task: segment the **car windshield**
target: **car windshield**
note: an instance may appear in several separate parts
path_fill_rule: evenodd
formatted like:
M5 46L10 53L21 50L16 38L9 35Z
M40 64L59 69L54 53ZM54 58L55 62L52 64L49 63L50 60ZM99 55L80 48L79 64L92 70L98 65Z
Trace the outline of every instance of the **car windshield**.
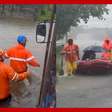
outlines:
M84 51L84 52L88 50L91 50L97 52L104 52L105 50L100 46L89 46L85 48Z

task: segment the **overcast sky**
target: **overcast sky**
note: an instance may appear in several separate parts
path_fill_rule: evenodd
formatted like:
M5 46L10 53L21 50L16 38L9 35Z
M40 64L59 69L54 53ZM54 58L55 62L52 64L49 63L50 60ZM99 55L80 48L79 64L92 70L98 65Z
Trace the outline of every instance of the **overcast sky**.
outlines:
M93 17L90 18L87 24L86 24L83 22L80 23L80 25L87 25L89 27L108 27L106 28L110 27L109 28L111 27L112 29L112 5L107 5L107 7L109 10L109 15L105 14L104 13L104 18L107 20L100 20L96 18L91 18Z

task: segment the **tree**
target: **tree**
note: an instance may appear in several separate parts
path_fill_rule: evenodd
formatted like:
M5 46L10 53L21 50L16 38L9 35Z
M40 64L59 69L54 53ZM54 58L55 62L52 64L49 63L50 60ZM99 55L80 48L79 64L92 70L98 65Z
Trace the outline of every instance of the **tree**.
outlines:
M88 20L91 16L93 17L97 17L99 19L104 19L103 16L104 13L107 13L108 15L108 8L107 10L106 5L89 5L85 4L87 5L57 5L56 19L57 25L56 24L57 30L57 39L63 38L67 33L70 29L71 26L75 26L76 27L80 22L82 19L86 24L88 21Z
M34 21L40 21L47 20L51 18L51 6L53 5L18 5L14 4L16 5L11 4L13 5L9 4L11 5L7 4L9 5L5 4L1 4L0 7L0 16L6 16L7 18L8 15L13 16L20 15L18 16L23 16L28 15L30 18L31 16Z

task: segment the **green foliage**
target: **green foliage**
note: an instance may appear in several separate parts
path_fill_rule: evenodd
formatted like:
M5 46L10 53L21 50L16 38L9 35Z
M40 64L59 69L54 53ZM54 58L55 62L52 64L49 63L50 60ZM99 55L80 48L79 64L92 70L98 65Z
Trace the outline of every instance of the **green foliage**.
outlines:
M71 26L77 26L80 22L82 20L86 23L87 23L89 18L92 17L97 17L99 19L103 19L103 14L106 13L108 14L108 8L107 10L106 5L57 5L57 10L56 15L57 21L56 19L57 23L57 39L59 39L63 37L70 29Z
M51 13L51 11L47 9L42 9L44 10L40 10L38 18L38 21L50 20L51 18L52 11Z
M35 21L39 20L38 21L48 20L52 17L51 16L52 5L4 5L0 4L0 15L3 16L11 15L12 17L12 15L15 16L18 14L20 17L20 15L24 16L27 15L32 16L32 17Z
M107 10L106 5L86 5L82 4L84 5L57 5L56 20L57 34L57 39L63 38L64 35L69 31L71 26L76 26L80 23L80 19L81 20L85 21L86 24L90 16L94 17L97 17L99 19L103 19L103 15L104 13L108 13L108 8ZM5 16L9 15L13 16L18 14L23 16L28 15L29 15L34 19L32 20L39 21L49 20L51 19L52 7L54 5L10 5L12 4L8 5L0 4L0 14L1 16Z

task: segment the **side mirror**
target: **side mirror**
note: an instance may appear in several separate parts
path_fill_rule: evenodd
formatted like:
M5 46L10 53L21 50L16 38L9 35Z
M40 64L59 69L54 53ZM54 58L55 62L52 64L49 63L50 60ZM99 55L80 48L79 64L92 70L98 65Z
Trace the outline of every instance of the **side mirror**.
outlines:
M39 23L36 28L36 42L39 43L47 43L48 42L48 38L50 26L50 22L46 21L48 22ZM51 31L53 35L55 24L55 20L53 23L52 31Z
M45 23L39 23L36 28L36 42L39 43L45 43L46 42L47 34L47 24Z

